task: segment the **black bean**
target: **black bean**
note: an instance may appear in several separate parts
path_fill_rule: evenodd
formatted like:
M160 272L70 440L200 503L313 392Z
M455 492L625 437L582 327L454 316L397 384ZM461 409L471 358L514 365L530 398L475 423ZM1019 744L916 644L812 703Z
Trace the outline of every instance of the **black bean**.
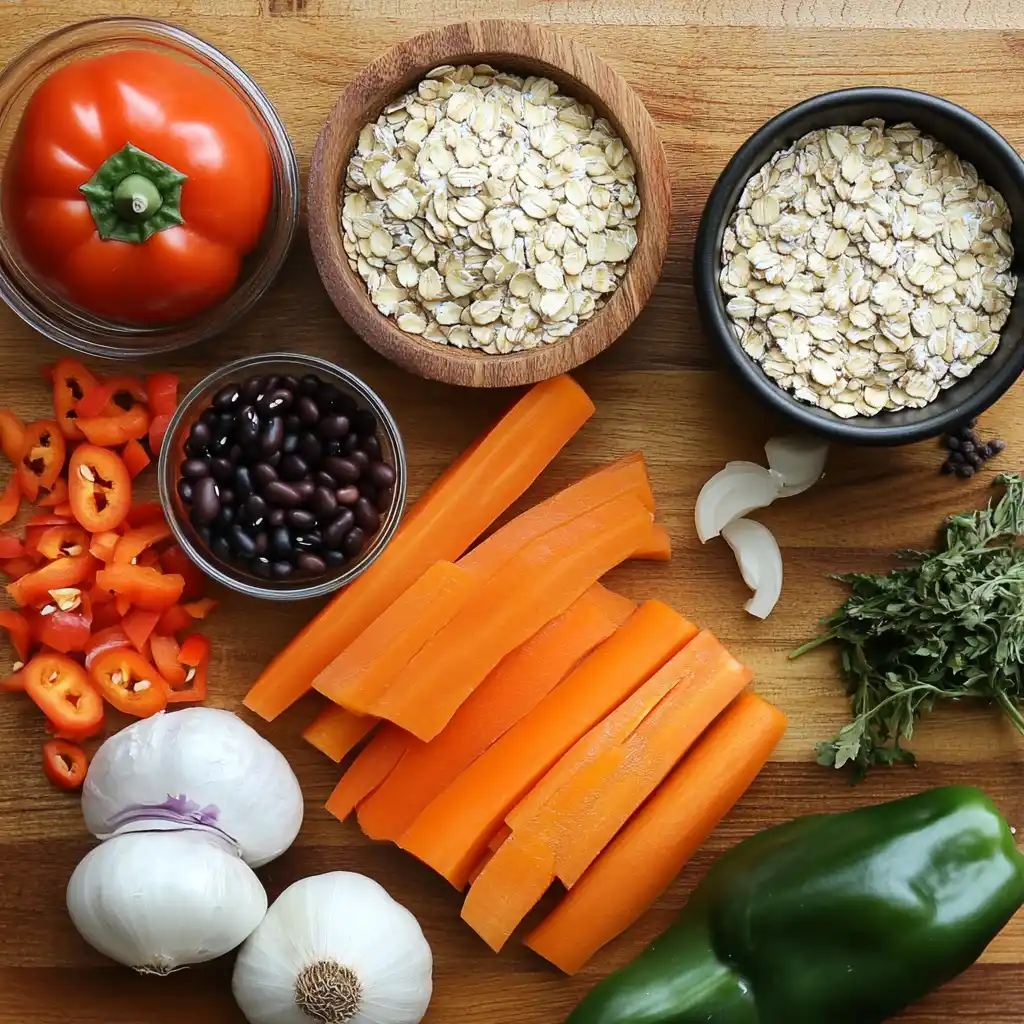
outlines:
M338 413L331 413L322 419L319 426L319 432L321 437L327 440L339 440L349 433L350 426L348 418Z
M298 434L294 433L285 433L281 447L281 453L285 456L298 453Z
M217 416L217 423L212 432L217 433L229 434L235 429L237 413L232 411L220 411Z
M361 497L369 501L376 507L379 502L379 492L377 487L367 478L362 478L357 485Z
M360 496L359 490L354 484L338 489L335 493L336 500L340 505L349 506L354 505Z
M263 495L266 500L273 504L285 507L294 507L302 503L301 502L295 488L287 483L275 480L264 488Z
M196 526L197 534L202 542L207 545L212 544L213 534L212 528L208 525Z
M253 537L240 526L237 523L232 529L229 535L231 546L235 553L240 556L246 558L250 558L257 554L256 547Z
M394 495L393 488L387 488L379 492L377 506L382 513L386 511L391 507Z
M267 456L272 456L280 451L284 438L284 426L282 417L275 416L264 422L260 434L260 441L263 454Z
M275 468L265 462L261 462L252 467L251 473L252 481L256 487L263 488L280 478Z
M324 546L329 549L340 549L347 535L354 525L355 521L354 514L351 509L345 509L340 515L329 523L322 531Z
M251 495L244 503L241 514L245 521L255 524L262 520L267 515L268 509L267 501L262 497L258 495Z
M973 466L965 464L957 465L956 472L957 476L965 479L974 476L975 470Z
M269 578L271 574L271 564L268 558L264 557L256 557L251 564L251 568L255 575L264 578Z
M189 441L191 445L198 449L206 446L209 442L211 438L211 434L209 426L200 420L193 425L189 434Z
M220 456L210 460L209 465L209 474L219 483L225 483L233 477L234 473L234 467L230 461L226 457Z
M308 575L315 576L323 575L326 572L327 564L324 558L310 553L304 552L297 557L296 564L297 568Z
M227 487L219 487L219 498L222 506L232 506L235 504L236 498L234 491Z
M212 402L213 408L219 411L230 410L236 406L240 397L240 389L234 384L228 384L215 394Z
M353 483L360 477L360 469L351 458L329 457L323 461L323 468L334 480L337 484L342 486Z
M338 503L333 490L327 487L321 486L316 488L312 498L311 503L313 510L317 515L323 518L327 518L333 515L337 509Z
M316 526L317 519L315 514L309 510L296 508L289 510L286 515L286 520L287 524L299 530L306 531L310 530Z
M248 405L240 410L235 424L234 433L237 440L243 445L249 444L256 440L259 435L260 421L254 406Z
M230 544L227 538L222 534L217 534L212 539L210 543L210 548L214 556L222 561L226 561L230 560L232 553Z
M208 429L212 429L218 423L218 415L213 409L207 409L200 415L199 422L205 425Z
M357 449L348 456L349 460L358 467L360 474L364 473L369 468L370 460L364 451Z
M242 400L248 403L254 403L261 392L264 378L256 376L245 381L240 390L240 395Z
M306 374L299 382L298 390L304 396L315 396L318 392L321 385L320 379L316 376L311 374Z
M298 438L298 452L311 468L319 465L323 455L322 446L320 441L315 434L310 431L303 431Z
M345 454L343 443L339 441L330 441L323 444L324 457L335 456L344 456Z
M290 409L294 398L290 391L280 388L274 390L267 392L257 403L257 410L262 414L267 416L274 415L285 415Z
M223 504L215 522L215 526L219 529L226 529L234 523L236 514L235 509L229 505Z
M975 445L969 441L961 443L960 450L965 456L975 453Z
M983 460L976 451L969 453L966 457L967 463L976 469L979 468Z
M940 468L940 472L945 475L951 475L954 471L954 466L948 459L944 462L943 462Z
M342 551L338 550L326 550L323 556L328 567L333 568L338 568L345 564L346 557Z
M352 429L362 437L366 437L375 434L377 427L376 417L372 411L368 409L359 409L355 414L352 420Z
M293 552L292 536L289 530L284 526L280 526L272 530L270 534L270 551L273 556L277 558L287 558L292 556Z
M205 525L213 523L220 511L220 503L217 487L213 478L208 476L203 478L195 483L193 493L192 522L197 525Z
M293 392L299 391L299 381L294 375L286 375L281 378L279 382L279 386Z
M295 405L295 412L301 425L308 427L316 426L320 419L320 414L319 409L315 401L307 395L302 395L297 401Z
M989 444L995 454L1003 452L1006 447L1006 442L1000 439L996 439L989 442Z
M348 533L343 543L342 549L346 556L352 559L356 558L362 551L366 540L366 536L363 530L357 525Z
M273 508L268 513L265 520L266 525L270 528L284 526L286 519L286 511L282 508Z
M307 505L311 500L316 488L312 480L304 479L292 484L293 488L298 496L301 504Z
M318 550L322 547L323 541L322 535L319 531L313 530L305 533L296 534L292 537L292 541L296 549L307 550Z
M199 445L189 440L184 447L188 456L199 458L205 458L208 454L208 444Z
M385 489L393 486L396 476L394 469L390 466L382 462L374 462L369 468L369 478L379 489Z
M357 526L362 529L369 535L374 534L379 529L380 521L379 513L373 503L365 497L361 497L353 506L353 510Z
M322 414L328 412L336 411L342 400L342 393L335 385L327 383L319 383L315 397Z
M301 430L302 424L298 416L294 413L289 413L285 418L285 426L286 432L297 433Z
M272 455L267 457L265 461L273 468L276 469L279 467L282 456L280 450Z
M229 433L219 434L214 436L208 448L209 452L214 456L223 456L232 447L232 441Z
M271 574L274 579L286 579L294 572L294 567L291 561L281 560L273 563L271 567Z
M254 547L254 554L258 556L265 555L269 547L269 537L266 531L261 530L252 535L252 539Z
M254 492L254 487L250 470L247 466L241 465L236 468L234 474L232 482L237 498L240 502L246 501Z
M279 472L283 480L290 481L299 481L309 476L309 468L306 462L297 454L285 454L282 460Z
M376 436L362 437L361 444L361 448L368 456L372 462L379 462L382 458L382 452L380 442Z
M321 470L316 473L313 479L315 484L320 487L325 487L333 491L336 487L336 483L331 475Z
M278 375L270 375L264 378L261 383L261 392L257 399L257 400L277 388L279 379Z
M360 444L360 438L356 433L352 432L347 434L342 443L343 450L349 454L358 449Z
M965 463L965 458L962 452L958 451L951 451L949 458L950 462L955 465L961 465Z
M210 468L207 462L201 459L193 458L183 461L181 468L181 473L183 477L187 479L196 480L209 475Z
M243 461L247 463L254 464L264 458L262 444L258 441L254 441L244 446L243 451Z
M193 484L184 478L178 481L177 492L181 500L186 504L192 504L194 492Z

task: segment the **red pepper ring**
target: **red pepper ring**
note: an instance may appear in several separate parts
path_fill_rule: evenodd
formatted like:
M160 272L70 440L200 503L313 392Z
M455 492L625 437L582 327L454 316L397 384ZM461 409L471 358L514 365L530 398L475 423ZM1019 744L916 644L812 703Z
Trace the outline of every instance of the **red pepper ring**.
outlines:
M168 687L168 703L191 703L204 701L207 695L208 671L211 648L210 641L202 634L192 634L186 638L181 647L178 657L179 662L187 668L183 686L179 688Z
M154 416L171 416L176 411L178 404L179 377L163 371L149 375L146 379L146 387L150 409Z
M148 717L163 710L167 704L168 685L151 664L133 649L126 647L114 647L105 651L93 660L89 675L104 699L121 712L138 717Z
M78 446L69 463L69 484L70 500L75 519L90 533L110 531L120 526L129 513L132 497L132 483L128 470L123 461L115 452L90 444Z
M76 744L64 739L53 739L43 744L43 770L49 781L59 788L71 791L81 787L87 774L88 759L84 750Z
M103 726L104 706L99 693L90 683L85 671L78 663L61 654L46 652L34 657L22 671L26 691L62 735L78 738L85 738L94 734Z
M72 359L61 359L53 368L53 404L56 420L64 436L69 440L79 441L85 439L76 422L79 414L75 407L85 396L99 386L97 378L79 361Z
M26 429L21 457L18 466L18 470L22 485L22 491L31 501L35 501L41 488L50 489L54 486L64 466L67 450L65 438L58 424L52 420L41 420L33 423Z
M144 405L135 405L131 409L110 415L103 415L90 418L80 417L77 422L79 428L91 444L106 448L118 447L134 439L139 439L147 436L151 425L151 417Z
M11 597L21 606L47 604L50 599L50 591L76 587L89 577L95 565L95 560L87 551L77 556L59 558L22 576L6 588Z

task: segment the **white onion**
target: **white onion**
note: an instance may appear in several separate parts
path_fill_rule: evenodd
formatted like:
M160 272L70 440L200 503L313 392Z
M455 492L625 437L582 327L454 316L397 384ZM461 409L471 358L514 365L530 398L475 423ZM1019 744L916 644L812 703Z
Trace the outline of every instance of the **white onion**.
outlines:
M745 606L745 610L754 616L763 619L772 611L780 596L783 577L783 567L781 553L776 539L769 529L757 521L741 518L733 521L723 528L722 535L736 556L744 582L755 593Z
M784 484L779 493L779 497L790 497L801 493L811 487L822 475L829 447L823 440L807 437L781 436L769 439L765 446L766 455L770 468L782 477Z
M782 486L781 476L755 463L742 461L732 461L704 484L698 497L695 509L695 521L699 539L704 543L720 534L727 524L755 509L768 506L778 497Z

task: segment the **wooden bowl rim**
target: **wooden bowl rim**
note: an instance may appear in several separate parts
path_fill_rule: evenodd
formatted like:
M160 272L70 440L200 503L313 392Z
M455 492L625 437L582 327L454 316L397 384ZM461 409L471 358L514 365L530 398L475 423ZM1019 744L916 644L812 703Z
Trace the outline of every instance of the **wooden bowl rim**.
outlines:
M373 349L405 369L427 378L458 385L497 387L529 384L573 369L605 350L627 329L650 298L667 251L671 223L671 190L667 160L658 130L647 109L628 83L592 50L568 38L526 22L494 19L450 24L404 40L365 67L337 100L316 140L308 180L308 227L312 250L322 282L339 313ZM560 342L501 356L446 346L404 333L372 304L363 280L349 267L342 243L338 198L341 178L360 128L378 115L387 103L438 65L490 62L500 66L504 57L513 71L515 62L529 61L577 85L597 98L630 149L637 167L637 188L641 203L637 245L617 289L595 316ZM351 145L341 143L351 133Z

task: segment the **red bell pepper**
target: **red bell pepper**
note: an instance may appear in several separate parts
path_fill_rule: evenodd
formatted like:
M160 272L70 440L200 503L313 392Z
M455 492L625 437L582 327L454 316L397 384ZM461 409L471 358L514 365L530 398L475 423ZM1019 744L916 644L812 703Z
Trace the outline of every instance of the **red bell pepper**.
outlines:
M162 506L157 502L141 502L131 506L126 519L126 525L134 530L157 521L165 521Z
M157 629L161 634L175 636L194 627L194 620L181 605L176 604L163 611Z
M183 641L178 657L179 661L187 667L184 688L169 688L168 703L191 703L206 700L208 685L208 669L211 649L209 640L200 634L192 634Z
M129 409L112 415L89 418L80 417L77 422L80 429L91 444L106 448L113 448L126 444L129 440L145 437L149 431L152 419L143 405L136 405Z
M42 535L37 539L34 546L36 551L44 558L52 560L62 557L79 555L89 550L90 544L89 533L78 525L61 525L42 528Z
M38 564L35 558L26 555L21 557L7 560L0 563L0 570L12 580L17 580L35 570Z
M133 605L150 610L161 611L177 603L184 587L184 579L176 574L166 574L145 566L126 564L111 564L97 572L96 579L98 586L126 599Z
M149 407L154 416L172 416L178 407L178 398L179 378L171 373L159 372L146 377L146 384Z
M160 612L139 608L134 608L122 619L122 628L136 650L141 653L145 654L150 637L155 629L160 617Z
M26 428L22 420L10 410L0 408L0 450L13 465L17 466L23 453Z
M6 590L20 606L44 604L49 601L49 594L51 590L76 587L91 575L96 563L90 554L84 553L77 556L59 558L23 576L15 582L8 585Z
M119 647L131 647L131 642L120 623L101 628L94 632L84 648L86 670L91 668L92 664L99 655L112 648Z
M184 685L186 681L186 669L179 660L180 648L175 638L154 633L150 638L150 650L155 666L172 690Z
M41 610L29 608L25 610L25 614L31 625L33 635L41 645L63 653L80 652L84 650L92 636L93 616L87 593L82 592L79 607L64 611L51 602Z
M185 586L182 596L186 601L195 600L202 597L205 588L206 578L202 571L191 560L179 544L175 543L165 549L160 556L161 563L165 571L181 575L185 580Z
M20 477L16 472L9 479L5 489L0 497L0 526L15 518L19 510L22 493Z
M0 560L4 560L21 557L25 552L24 543L15 535L0 531Z
M23 662L28 660L32 645L32 641L30 624L23 614L9 609L0 609L0 628L6 629L19 660Z
M165 519L160 519L144 526L130 530L118 541L114 554L114 562L120 564L131 563L136 559L148 548L155 544L167 539L171 536L171 530Z
M149 447L154 458L158 457L169 427L171 420L171 416L165 414L155 415L152 421L149 432Z
M138 440L131 439L124 447L121 454L130 475L134 479L150 464L151 460L149 455Z

